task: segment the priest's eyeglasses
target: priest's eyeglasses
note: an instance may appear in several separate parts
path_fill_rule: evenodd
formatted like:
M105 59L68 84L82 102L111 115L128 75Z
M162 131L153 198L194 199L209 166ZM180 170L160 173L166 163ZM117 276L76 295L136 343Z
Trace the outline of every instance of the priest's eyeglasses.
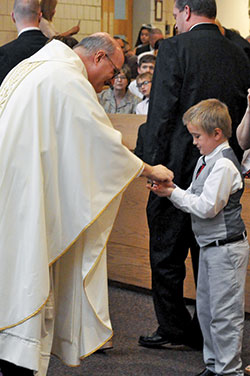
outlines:
M113 67L113 73L114 73L112 77L110 78L112 79L116 77L120 72L120 69L118 69L111 59L108 54L105 54L105 55L112 65Z

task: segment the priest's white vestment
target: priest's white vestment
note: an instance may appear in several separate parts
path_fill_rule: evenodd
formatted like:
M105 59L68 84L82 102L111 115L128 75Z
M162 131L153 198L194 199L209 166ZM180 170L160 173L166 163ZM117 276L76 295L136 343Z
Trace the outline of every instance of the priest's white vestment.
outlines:
M34 55L14 68L5 79L0 89L0 294L0 358L36 371L38 375L45 376L50 350L68 364L74 366L80 365L80 359L93 353L112 337L112 329L109 317L107 283L106 246L119 205L122 191L142 170L144 163L121 144L121 134L113 128L106 114L98 102L95 91L87 79L87 72L81 60L69 47L58 41L52 41Z

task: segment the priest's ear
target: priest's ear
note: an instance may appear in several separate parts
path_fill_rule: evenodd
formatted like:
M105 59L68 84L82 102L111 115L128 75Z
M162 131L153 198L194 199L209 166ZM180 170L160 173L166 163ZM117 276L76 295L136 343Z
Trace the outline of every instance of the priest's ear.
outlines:
M106 54L103 50L99 50L95 53L94 58L94 62L96 65L100 62L101 62L102 59L105 58Z

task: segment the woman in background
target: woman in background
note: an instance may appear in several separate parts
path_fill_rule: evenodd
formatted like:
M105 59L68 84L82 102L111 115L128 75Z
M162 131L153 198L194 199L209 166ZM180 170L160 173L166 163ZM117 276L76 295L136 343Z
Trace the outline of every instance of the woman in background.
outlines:
M131 71L127 65L123 65L123 66L120 72L114 79L113 87L102 91L98 96L100 104L102 105L106 113L135 114L137 105L141 100L141 99L132 94L128 89L129 84L131 79Z
M137 40L135 44L135 49L134 51L136 55L138 55L142 52L143 52L147 51L144 49L148 46L149 49L149 33L152 28L152 25L148 24L143 24L140 29L138 35ZM141 51L141 49L142 48L145 50Z

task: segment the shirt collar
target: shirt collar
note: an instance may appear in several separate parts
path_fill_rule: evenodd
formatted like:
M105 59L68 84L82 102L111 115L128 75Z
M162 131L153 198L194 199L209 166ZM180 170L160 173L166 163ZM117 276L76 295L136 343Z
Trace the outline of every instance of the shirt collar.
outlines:
M40 31L39 27L27 27L23 29L18 33L18 37L19 36L24 32L32 30L39 30Z
M199 25L206 24L215 24L211 22L199 22L201 23L197 23L192 26L191 27L189 30L190 31L194 28Z
M205 156L205 160L207 161L212 158L219 152L224 149L229 148L230 146L228 141L226 141L216 147L211 153Z

